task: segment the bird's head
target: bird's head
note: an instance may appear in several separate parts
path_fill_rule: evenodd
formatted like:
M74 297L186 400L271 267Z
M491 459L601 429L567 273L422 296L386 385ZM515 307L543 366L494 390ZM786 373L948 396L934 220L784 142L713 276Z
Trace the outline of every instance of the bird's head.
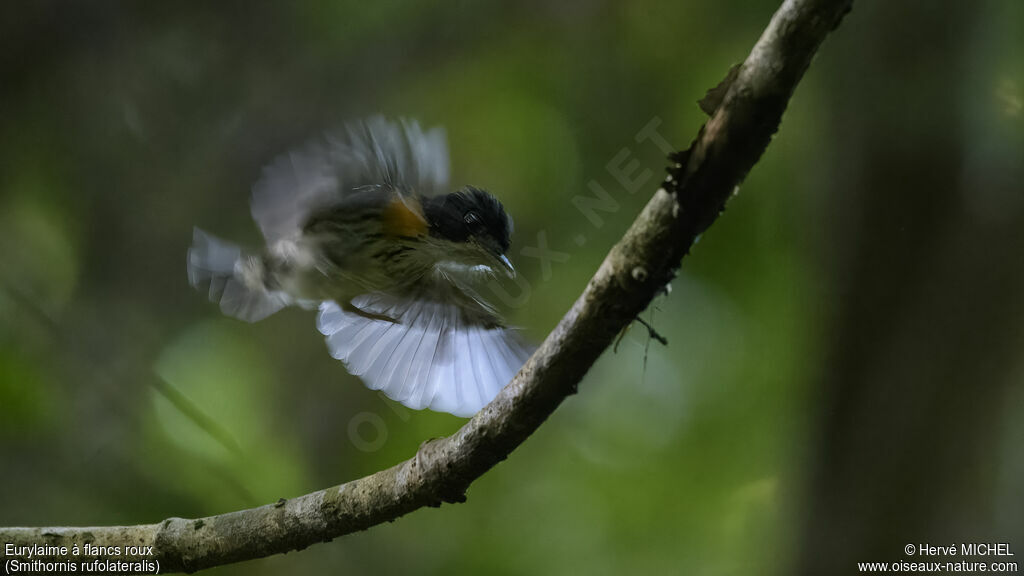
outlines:
M506 254L509 248L512 224L501 202L491 194L483 190L468 186L456 192L430 198L424 202L424 214L428 223L430 236L443 243L450 259L460 264L471 266L485 266L492 270L502 270L510 277L515 277L515 271Z

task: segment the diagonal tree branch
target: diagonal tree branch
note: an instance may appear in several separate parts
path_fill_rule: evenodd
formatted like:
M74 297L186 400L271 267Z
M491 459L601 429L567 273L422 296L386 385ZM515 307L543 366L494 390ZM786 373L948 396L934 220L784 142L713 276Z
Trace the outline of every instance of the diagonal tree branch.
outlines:
M526 440L576 387L596 359L670 281L693 242L715 220L738 185L760 157L778 127L786 105L821 42L850 8L853 0L785 0L743 64L700 103L712 114L688 152L673 155L668 178L620 241L612 249L580 297L510 384L454 435L424 444L413 458L375 474L334 487L266 506L198 519L170 518L158 524L115 527L0 528L0 543L16 546L120 546L120 551L99 558L159 561L160 572L191 571L298 549L386 522L425 506L438 506L443 502L463 502L468 486ZM69 553L43 551L34 558L81 561ZM125 546L152 546L152 556L133 555ZM23 556L16 548L4 555Z

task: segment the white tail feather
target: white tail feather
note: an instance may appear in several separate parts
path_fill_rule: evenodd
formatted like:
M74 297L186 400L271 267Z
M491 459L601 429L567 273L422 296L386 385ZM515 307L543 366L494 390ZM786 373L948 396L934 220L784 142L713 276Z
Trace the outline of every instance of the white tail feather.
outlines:
M371 318L345 311L334 302L321 303L317 326L326 338L331 355L345 363L350 373L360 377L369 388L383 391L388 397L415 409L427 408L466 417L470 416L492 400L512 378L532 352L515 330L497 326L488 326L468 320L466 314L455 304L426 300L402 299L378 293L357 298L352 304L365 311L397 318L398 323Z

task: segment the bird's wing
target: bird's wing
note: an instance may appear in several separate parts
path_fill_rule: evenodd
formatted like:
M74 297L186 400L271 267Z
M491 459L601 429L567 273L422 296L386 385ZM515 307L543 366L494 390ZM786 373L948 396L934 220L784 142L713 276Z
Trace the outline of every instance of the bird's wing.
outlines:
M326 339L331 355L345 363L349 372L360 377L369 388L383 391L388 397L414 409L426 408L465 417L471 416L492 400L520 369L535 349L515 329L505 327L491 309L473 294L465 292L457 285L440 281L401 297L377 292L358 297L351 302L362 311L394 318L397 322L371 318L344 310L334 302L321 303L317 324Z
M310 214L317 210L340 202L355 191L378 189L432 195L448 189L449 161L445 133L439 126L424 132L416 121L406 120L392 121L378 115L364 120L347 124L342 130L325 134L301 148L280 156L265 168L261 178L253 187L251 202L252 215L268 241L278 240L299 231Z

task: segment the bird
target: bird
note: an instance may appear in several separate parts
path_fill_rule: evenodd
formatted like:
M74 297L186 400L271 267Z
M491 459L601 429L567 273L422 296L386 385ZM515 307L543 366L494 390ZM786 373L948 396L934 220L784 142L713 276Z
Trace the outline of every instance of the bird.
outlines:
M289 305L318 310L316 326L325 337L328 351L367 386L413 409L429 409L469 418L492 400L519 370L535 349L517 328L508 326L496 308L479 293L480 284L501 274L513 279L516 272L508 256L514 224L500 201L487 190L469 185L453 190L449 186L449 154L444 128L422 129L417 121L376 116L347 123L341 129L327 132L269 162L253 187L249 207L266 245L249 251L195 227L187 258L188 283L207 294L225 315L256 323Z

